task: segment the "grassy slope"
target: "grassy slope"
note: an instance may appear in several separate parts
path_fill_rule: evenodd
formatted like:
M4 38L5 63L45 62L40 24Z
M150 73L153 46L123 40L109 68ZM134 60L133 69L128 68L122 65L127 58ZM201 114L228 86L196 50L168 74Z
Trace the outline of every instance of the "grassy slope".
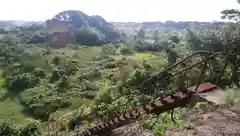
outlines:
M76 75L72 76L71 75L71 79L76 79L83 73L91 71L95 68L99 67L101 72L103 73L103 76L91 81L101 87L104 87L104 84L108 82L105 78L106 75L115 71L113 70L104 68L100 68L99 63L105 60L104 58L100 59L98 57L102 51L102 47L86 47L82 46L78 47L71 47L51 50L51 53L42 57L39 57L39 53L46 49L36 47L32 47L27 50L34 56L32 61L26 63L30 63L47 71L49 76L52 66L46 63L51 61L53 55L61 55L61 61L67 61L67 59L73 59L78 61L78 67L80 68ZM24 124L28 123L30 118L26 116L21 112L24 108L20 103L19 105L18 96L10 100L0 101L0 115L1 119L7 118L14 121L18 124L24 125ZM125 56L126 58L130 59L129 62L130 64L142 62L144 60L146 60L156 68L158 69L162 67L166 62L164 54L157 55L150 53L141 53L135 52L133 55ZM90 104L92 100L85 99L81 97L78 97L76 93L80 92L67 92L65 96L71 96L71 100L72 104L70 107L63 109L59 109L60 115L64 115L71 114L72 111L76 110L84 105ZM39 88L40 90L33 91L35 90L27 90L19 95L25 97L29 96L31 98L32 95L36 93L44 93L44 89L42 91L40 85ZM118 55L110 54L109 55L105 54L105 55L115 57L119 57ZM1 87L2 96L6 90ZM4 83L3 79L0 79L0 84ZM59 116L57 111L54 115ZM129 71L135 70L132 67ZM42 81L45 82L47 81ZM47 83L42 83L45 84Z
M5 100L7 101L0 102L0 120L4 119L8 119L12 121L17 124L22 125L24 125L28 124L30 120L34 120L32 118L28 117L25 116L21 111L23 110L23 106L19 104L20 103L16 100Z
M19 102L17 99L10 99L12 100L8 100L0 101L0 121L4 119L8 119L16 123L16 124L23 125L28 124L31 119L33 118L27 117L22 113L23 107ZM3 88L4 82L5 82L3 78L0 78L0 88L1 86L0 92L0 96L3 96L7 91L7 90ZM3 70L1 70L0 73L1 76L2 74Z

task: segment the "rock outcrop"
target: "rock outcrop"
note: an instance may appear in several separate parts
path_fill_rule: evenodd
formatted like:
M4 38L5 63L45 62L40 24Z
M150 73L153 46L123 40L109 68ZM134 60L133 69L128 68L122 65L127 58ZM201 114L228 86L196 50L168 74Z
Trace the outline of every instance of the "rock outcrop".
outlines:
M56 15L51 19L46 21L46 26L43 32L49 38L47 38L49 42L53 42L58 44L61 43L76 43L90 45L94 44L98 45L99 44L112 42L116 41L120 37L120 33L115 29L115 27L100 16L89 16L86 14L80 11L72 10L67 10L69 11L64 11L59 13Z

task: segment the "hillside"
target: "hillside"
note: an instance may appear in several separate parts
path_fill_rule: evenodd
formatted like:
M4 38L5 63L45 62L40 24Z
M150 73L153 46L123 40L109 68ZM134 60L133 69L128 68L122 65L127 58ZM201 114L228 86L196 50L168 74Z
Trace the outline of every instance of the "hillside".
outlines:
M238 120L229 120L223 117L222 113L217 113L216 109L231 111L238 116L238 111L228 108L239 103L240 75L240 41L239 24L217 22L213 23L205 22L173 22L113 23L109 23L100 16L90 16L80 11L72 10L66 10L58 13L44 23L32 23L7 29L1 29L0 34L0 136L30 136L34 135L43 136L54 135L71 136L102 123L109 123L103 127L110 133L115 131L107 127L112 125L114 119L115 126L119 127L118 120L124 122L129 119L139 117L132 125L135 132L140 130L146 134L156 135L179 134L180 130L191 133L190 127L202 132L199 128L206 128L209 122L209 129L220 129L225 121L228 126L233 125L234 131L240 129L237 125ZM181 117L185 115L185 106L193 103L190 99L195 101L194 96L200 94L184 91L188 88L205 82L213 84L226 92L234 92L230 99L228 107L214 106L204 103L192 108L194 114L185 116L192 121L187 121ZM126 125L116 130L121 134L125 131L131 134L130 127ZM211 112L210 118L201 119L201 117ZM138 112L144 113L140 118ZM199 122L204 124L197 126ZM225 131L231 130L227 127ZM240 18L238 13L236 17Z

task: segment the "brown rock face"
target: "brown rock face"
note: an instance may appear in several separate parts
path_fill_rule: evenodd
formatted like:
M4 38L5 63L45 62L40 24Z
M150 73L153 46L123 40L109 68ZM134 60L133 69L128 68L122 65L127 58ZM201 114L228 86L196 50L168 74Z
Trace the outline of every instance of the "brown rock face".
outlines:
M46 39L49 44L50 42L52 46L55 47L62 47L66 45L67 43L74 44L75 42L75 35L74 35L72 27L68 22L54 19L50 20L48 20L46 24L45 32L47 36L48 35Z

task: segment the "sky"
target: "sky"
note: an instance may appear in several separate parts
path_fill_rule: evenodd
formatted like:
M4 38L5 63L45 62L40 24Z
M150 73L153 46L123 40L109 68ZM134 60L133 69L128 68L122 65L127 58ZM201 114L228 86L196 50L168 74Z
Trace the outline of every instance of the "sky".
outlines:
M220 14L221 10L231 8L236 8L240 7L235 0L1 0L0 16L0 20L19 20L40 21L44 21L51 18L56 14L64 10L79 10L84 12L89 15L100 15L108 21L134 22L151 21L164 21L168 20L179 21L211 21L220 20Z

